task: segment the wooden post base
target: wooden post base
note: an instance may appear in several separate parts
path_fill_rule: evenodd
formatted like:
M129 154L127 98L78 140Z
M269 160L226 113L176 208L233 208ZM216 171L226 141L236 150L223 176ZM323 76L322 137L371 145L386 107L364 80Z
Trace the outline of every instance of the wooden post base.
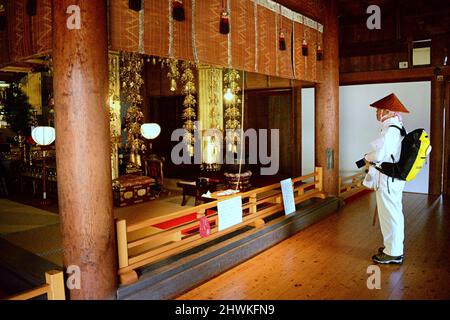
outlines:
M250 226L254 227L255 228L259 228L265 225L265 221L262 219L258 219L256 220L251 223L250 222Z
M133 270L126 273L124 273L119 275L120 281L121 284L126 285L134 283L138 281L138 276L136 272L136 271Z

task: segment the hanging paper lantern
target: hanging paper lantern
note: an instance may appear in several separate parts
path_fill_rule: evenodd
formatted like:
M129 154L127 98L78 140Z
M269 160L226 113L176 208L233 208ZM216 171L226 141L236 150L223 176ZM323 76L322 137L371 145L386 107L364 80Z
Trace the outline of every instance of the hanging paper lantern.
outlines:
M141 9L141 0L129 0L129 9L139 12L138 11L142 10Z
M306 39L303 39L302 46L302 55L304 56L308 56L308 45Z
M317 53L317 59L318 61L322 61L323 59L323 50L321 46L319 45L318 44Z
M279 36L279 50L281 51L285 51L286 49L286 44L285 35L283 31L280 31Z
M185 15L184 6L182 0L174 0L173 3L173 9L172 13L173 19L177 20L178 21L184 21L185 19Z
M223 34L227 34L230 32L229 17L228 12L225 10L223 10L221 15L220 24L220 33Z
M55 130L53 127L45 126L39 126L41 127L37 127L32 130L32 137L33 139L38 145L45 146L52 144L55 140Z
M143 123L140 128L142 136L143 136L147 139L154 139L159 136L159 135L161 131L161 127L156 123Z

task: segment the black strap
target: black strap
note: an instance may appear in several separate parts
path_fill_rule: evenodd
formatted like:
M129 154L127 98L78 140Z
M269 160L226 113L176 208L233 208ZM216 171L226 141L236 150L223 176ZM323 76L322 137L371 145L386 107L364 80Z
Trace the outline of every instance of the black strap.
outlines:
M393 155L394 154L391 154L392 164L392 182L394 182L395 172L395 159Z
M392 127L396 128L400 131L401 135L402 136L406 136L407 133L404 127L400 128L400 127L395 125L391 125L388 127Z

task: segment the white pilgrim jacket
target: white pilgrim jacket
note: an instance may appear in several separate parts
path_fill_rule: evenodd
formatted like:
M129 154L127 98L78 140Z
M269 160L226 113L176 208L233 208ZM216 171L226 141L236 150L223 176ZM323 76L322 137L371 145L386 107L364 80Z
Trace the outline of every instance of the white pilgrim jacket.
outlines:
M365 159L369 162L373 163L377 166L384 162L393 162L391 155L393 155L395 163L399 161L401 150L401 146L402 138L400 130L391 126L396 126L402 129L403 125L399 120L398 117L393 117L383 121L382 126L381 133L379 138L371 143L372 149L374 150L365 155ZM382 174L372 166L371 166L363 184L369 188L377 188L380 173L385 178L383 174Z

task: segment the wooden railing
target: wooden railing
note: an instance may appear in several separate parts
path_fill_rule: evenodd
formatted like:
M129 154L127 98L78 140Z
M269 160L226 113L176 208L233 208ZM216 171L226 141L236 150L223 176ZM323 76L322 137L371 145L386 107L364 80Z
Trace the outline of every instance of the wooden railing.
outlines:
M47 283L43 285L31 290L26 291L22 293L6 298L6 300L27 300L35 298L42 295L47 295L47 300L65 300L65 292L63 272L61 271L52 270L45 273L46 282Z
M367 190L367 188L362 185L365 175L365 171L364 173L363 171L356 174L346 177L339 177L339 196L343 198L344 199L346 199L362 191Z
M195 207L187 208L165 215L131 223L124 220L117 220L116 225L118 249L119 276L122 284L127 284L137 281L138 277L135 269L154 262L180 253L246 226L260 227L265 223L263 219L283 210L282 197L280 183L271 185L231 196L223 197L219 200L203 204ZM323 168L317 167L314 173L293 179L294 197L296 204L312 198L323 198L327 197L323 191ZM218 219L217 206L218 202L241 195L243 206L243 217L242 223L218 232ZM199 220L203 217L207 217L211 226L210 235L206 237L202 237L199 232ZM158 228L161 224L178 221L186 221L188 222L176 223L164 229ZM195 215L193 219L185 220L191 215Z

